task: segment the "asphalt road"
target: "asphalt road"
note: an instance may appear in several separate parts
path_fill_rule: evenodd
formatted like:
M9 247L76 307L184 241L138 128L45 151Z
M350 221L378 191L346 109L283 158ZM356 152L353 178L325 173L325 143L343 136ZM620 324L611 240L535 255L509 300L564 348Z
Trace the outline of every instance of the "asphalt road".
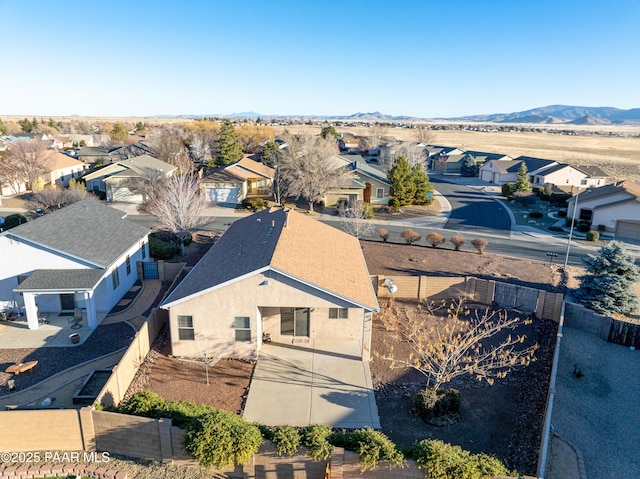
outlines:
M495 230L496 233L506 233L511 231L511 220L509 214L501 204L483 193L469 187L447 182L433 175L430 180L437 190L450 202L452 209L451 214L444 228L448 230L470 231L488 231Z

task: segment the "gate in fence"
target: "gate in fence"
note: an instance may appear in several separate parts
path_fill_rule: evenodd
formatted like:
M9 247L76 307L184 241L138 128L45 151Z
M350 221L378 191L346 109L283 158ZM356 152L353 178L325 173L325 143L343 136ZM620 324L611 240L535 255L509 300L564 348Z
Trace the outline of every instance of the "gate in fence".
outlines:
M157 262L143 262L143 275L144 279L159 279L159 271Z

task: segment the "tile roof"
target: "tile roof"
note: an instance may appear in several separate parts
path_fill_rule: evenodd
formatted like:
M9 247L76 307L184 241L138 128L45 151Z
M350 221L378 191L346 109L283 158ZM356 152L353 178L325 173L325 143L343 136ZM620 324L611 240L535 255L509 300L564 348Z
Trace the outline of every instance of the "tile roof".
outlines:
M16 237L71 256L102 268L108 268L123 255L125 251L147 236L150 230L125 219L126 213L104 205L95 199L88 198L28 222L2 233L4 235Z
M290 210L279 208L271 208L234 222L216 243L163 303L167 305L252 273L269 269L279 272L311 285L319 289L371 310L377 310L378 306L359 242L356 238L321 222Z
M90 290L95 288L105 274L105 269L38 269L23 281L14 291L19 292L40 291L65 291Z

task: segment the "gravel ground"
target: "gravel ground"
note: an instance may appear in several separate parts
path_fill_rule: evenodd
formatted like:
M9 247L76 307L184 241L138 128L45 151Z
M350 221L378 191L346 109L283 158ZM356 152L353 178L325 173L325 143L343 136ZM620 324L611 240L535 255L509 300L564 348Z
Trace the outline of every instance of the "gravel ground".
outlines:
M49 347L34 349L29 348L17 349L0 349L0 396L7 393L6 385L7 379L14 379L16 391L27 388L59 372L79 364L128 346L135 333L132 327L125 322L106 325L100 325L82 345L74 347ZM24 362L38 360L38 365L28 372L15 376L4 372L7 367L15 363Z
M580 450L584 458L587 477L602 479L636 479L640 477L640 461L638 441L638 431L640 427L640 411L638 406L640 394L640 352L600 340L596 337L572 328L564 328L557 379L557 394L553 406L552 424L556 432ZM585 376L577 378L573 372L576 364Z

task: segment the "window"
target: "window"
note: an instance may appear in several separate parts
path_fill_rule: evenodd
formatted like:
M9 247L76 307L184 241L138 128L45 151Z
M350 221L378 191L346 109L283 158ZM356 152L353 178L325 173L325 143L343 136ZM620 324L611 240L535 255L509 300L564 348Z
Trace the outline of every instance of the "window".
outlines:
M581 185L587 185L587 179L582 179L581 181Z
M384 188L377 188L376 191L376 198L380 199L383 198L384 198Z
M142 255L142 259L145 259L146 257L146 243L143 241L141 244Z
M130 275L131 271L131 264L130 257L131 256L127 255L126 260L126 269L127 275Z
M235 337L236 341L251 341L250 317L235 317L234 321L235 333Z
M178 316L178 336L179 340L194 340L195 336L193 324L193 320L192 316Z
M99 180L92 180L91 183L91 189L95 191L99 190Z
M348 309L346 308L329 308L329 319L347 319L348 317Z
M112 282L113 288L115 291L119 285L119 275L118 268L115 268L112 272L111 277L112 275Z

